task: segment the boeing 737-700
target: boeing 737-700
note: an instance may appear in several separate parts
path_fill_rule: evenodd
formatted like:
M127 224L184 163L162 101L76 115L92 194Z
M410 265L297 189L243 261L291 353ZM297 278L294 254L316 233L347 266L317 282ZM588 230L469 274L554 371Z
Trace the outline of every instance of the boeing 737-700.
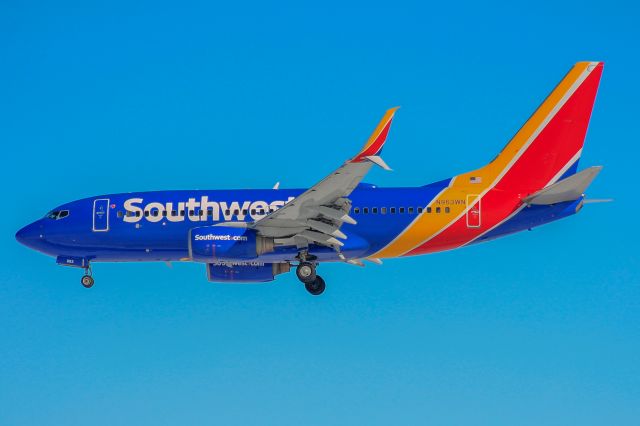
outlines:
M603 67L602 62L580 62L575 65L493 161L481 168L422 186L385 188L360 182L373 166L390 169L380 155L397 108L388 110L360 152L309 189L217 190L188 190L122 193L94 196L63 204L17 232L16 239L26 246L56 258L58 264L84 269L81 284L89 289L94 283L90 266L98 262L186 261L204 264L209 281L234 283L245 282L267 282L295 267L297 277L312 295L322 294L326 283L316 271L321 263L334 262L362 265L365 260L380 264L382 259L425 254L454 249L529 229L578 213L585 203L584 192L602 167L590 167L578 172L578 166Z

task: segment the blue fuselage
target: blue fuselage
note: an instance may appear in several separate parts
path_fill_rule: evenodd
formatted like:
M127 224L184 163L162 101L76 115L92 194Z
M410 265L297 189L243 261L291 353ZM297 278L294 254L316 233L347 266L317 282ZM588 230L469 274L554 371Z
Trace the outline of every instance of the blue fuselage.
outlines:
M82 199L58 206L51 214L21 229L17 235L19 241L30 247L52 256L72 256L100 262L137 261L166 261L189 260L188 237L190 229L225 222L254 222L301 193L303 189L233 190L164 191L114 194ZM356 225L343 225L341 230L348 236L341 252L348 258L365 258L380 250L398 236L421 214L426 214L426 206L450 183L448 179L425 186L410 188L379 188L372 185L362 184L351 193L352 217L357 221ZM575 213L579 200L550 206L533 206L523 210L508 221L484 234L478 242L530 228ZM261 262L282 262L294 260L297 253L296 247L280 247L259 257ZM337 254L332 248L312 244L309 251L321 261L338 261ZM436 214L447 214L444 209Z

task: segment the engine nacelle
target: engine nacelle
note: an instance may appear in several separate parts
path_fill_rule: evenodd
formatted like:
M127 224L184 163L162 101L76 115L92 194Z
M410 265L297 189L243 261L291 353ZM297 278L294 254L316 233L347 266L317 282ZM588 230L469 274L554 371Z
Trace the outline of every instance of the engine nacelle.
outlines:
M286 263L276 263L244 262L217 262L207 264L207 277L210 282L233 283L252 283L273 281L276 275L290 271L290 264Z
M274 251L274 242L273 238L264 237L257 234L253 229L226 226L210 226L191 228L189 236L189 255L193 261L209 263L216 261L242 261L255 259L262 254Z

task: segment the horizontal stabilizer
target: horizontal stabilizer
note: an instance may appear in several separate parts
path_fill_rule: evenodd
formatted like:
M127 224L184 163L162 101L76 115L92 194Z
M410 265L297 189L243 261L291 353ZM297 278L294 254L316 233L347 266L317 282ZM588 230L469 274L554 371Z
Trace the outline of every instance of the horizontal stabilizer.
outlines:
M533 205L548 205L562 202L575 200L581 197L586 189L601 170L603 166L593 166L553 184L524 199L525 203Z

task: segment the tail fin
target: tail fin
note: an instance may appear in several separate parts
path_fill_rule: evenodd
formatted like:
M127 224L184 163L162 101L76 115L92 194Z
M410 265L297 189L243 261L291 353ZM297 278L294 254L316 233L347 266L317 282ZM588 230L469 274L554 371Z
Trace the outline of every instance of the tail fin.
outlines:
M459 176L471 184L484 180L485 184L493 183L497 189L515 189L525 194L531 194L563 178L575 173L581 153L604 64L600 62L578 62L568 73L505 147L491 163L476 171Z

